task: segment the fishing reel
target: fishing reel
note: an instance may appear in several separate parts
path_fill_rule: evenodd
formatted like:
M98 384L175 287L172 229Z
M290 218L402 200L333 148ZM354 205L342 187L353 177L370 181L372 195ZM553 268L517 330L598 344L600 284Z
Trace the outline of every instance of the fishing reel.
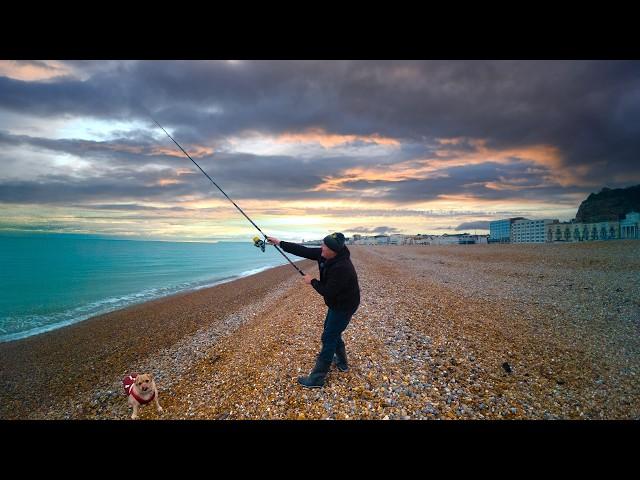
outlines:
M261 249L263 253L265 250L266 245L265 241L260 238L259 236L254 236L256 237L253 237L254 246Z

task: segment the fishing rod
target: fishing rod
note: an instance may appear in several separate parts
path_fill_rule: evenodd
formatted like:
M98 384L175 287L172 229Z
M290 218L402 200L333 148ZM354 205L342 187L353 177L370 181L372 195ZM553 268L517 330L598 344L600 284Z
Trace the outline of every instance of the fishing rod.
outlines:
M258 237L254 237L254 245L260 248L264 253L265 249L266 241L268 237L222 189L198 164L164 128L152 117L149 115L150 117L178 147L198 168L222 193L244 216L264 237L264 241ZM301 275L305 275L303 271L295 265L277 245L273 244L273 245Z

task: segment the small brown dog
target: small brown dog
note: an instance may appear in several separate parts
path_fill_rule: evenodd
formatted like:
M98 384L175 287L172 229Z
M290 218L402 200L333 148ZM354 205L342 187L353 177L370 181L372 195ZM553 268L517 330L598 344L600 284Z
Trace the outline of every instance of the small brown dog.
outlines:
M153 377L149 374L133 374L126 376L123 380L123 385L125 393L128 397L128 404L133 410L132 419L137 419L140 405L144 405L154 400L158 413L162 413L163 409L158 402L158 392Z

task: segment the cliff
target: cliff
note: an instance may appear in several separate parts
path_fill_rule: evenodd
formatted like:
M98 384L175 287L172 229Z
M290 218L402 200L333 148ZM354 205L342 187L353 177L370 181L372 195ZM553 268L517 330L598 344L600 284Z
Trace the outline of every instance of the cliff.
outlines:
M640 212L640 184L632 187L615 189L604 188L598 193L591 193L581 204L576 215L576 222L590 223L623 219L626 214L632 211Z

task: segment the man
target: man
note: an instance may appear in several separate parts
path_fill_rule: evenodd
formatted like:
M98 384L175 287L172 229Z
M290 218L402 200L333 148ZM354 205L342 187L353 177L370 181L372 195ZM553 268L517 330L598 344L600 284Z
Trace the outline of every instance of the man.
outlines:
M350 252L344 243L346 239L342 233L334 233L325 237L321 248L310 248L290 242L281 241L273 237L267 237L269 243L277 245L285 251L304 258L316 260L319 266L320 280L313 278L309 275L304 276L303 281L314 288L323 297L328 310L325 320L323 333L321 338L322 348L317 358L315 367L307 377L299 377L298 382L303 386L309 388L319 388L323 386L334 356L337 368L343 372L348 370L345 345L341 337L342 333L347 327L360 302L360 291L356 272L350 258Z

